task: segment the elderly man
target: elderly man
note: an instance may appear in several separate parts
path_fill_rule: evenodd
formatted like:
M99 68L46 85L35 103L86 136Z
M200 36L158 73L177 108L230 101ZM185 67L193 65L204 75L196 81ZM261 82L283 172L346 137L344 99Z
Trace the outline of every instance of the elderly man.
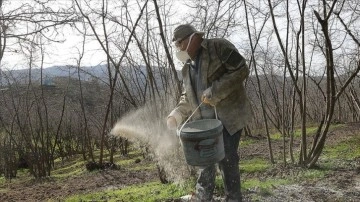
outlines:
M174 31L173 36L173 40L177 49L176 56L184 65L182 69L184 90L178 104L175 108L169 115L167 119L167 126L171 129L176 129L202 102L204 103L195 114L192 119L210 119L215 118L215 107L218 118L224 126L223 135L225 154L225 158L218 163L223 178L225 190L225 201L242 201L240 186L239 160L238 149L241 131L252 118L252 113L250 104L248 100L244 86L244 80L249 76L249 70L244 59L232 43L222 38L208 39L203 38L205 32L199 32L191 24L184 24L177 27ZM191 201L212 201L215 184L216 168L214 164L200 169L200 173L197 181L195 194L191 196L182 197L183 199L187 198Z

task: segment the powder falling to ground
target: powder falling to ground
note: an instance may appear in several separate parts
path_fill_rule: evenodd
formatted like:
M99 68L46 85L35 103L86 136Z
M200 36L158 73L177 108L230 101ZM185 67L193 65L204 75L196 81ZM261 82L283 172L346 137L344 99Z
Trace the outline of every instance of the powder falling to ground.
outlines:
M157 114L161 114L156 110L161 108L161 110L166 111L166 109L157 106L153 104L154 105L147 105L137 110L130 112L118 121L110 132L111 135L120 136L129 139L130 141L138 143L142 146L147 146L150 151L149 155L156 161L159 166L164 169L168 180L178 183L180 183L190 175L190 167L186 164L179 138L176 134L176 131L168 130L166 126L166 116L156 115Z

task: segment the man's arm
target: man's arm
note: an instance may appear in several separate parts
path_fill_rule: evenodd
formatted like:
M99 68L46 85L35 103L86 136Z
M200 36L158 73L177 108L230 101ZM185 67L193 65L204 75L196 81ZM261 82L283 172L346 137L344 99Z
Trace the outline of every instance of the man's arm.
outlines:
M242 55L238 53L237 49L229 42L225 43L222 43L219 48L218 52L219 58L223 64L224 72L219 78L213 81L211 87L210 87L204 91L203 100L211 105L215 105L222 100L228 96L238 87L240 87L240 83L241 83L247 78L249 74L249 70L245 60Z
M173 129L179 126L183 121L191 112L191 108L187 97L185 88L183 86L183 91L178 104L177 105L171 112L168 116L167 119L167 124L168 128Z

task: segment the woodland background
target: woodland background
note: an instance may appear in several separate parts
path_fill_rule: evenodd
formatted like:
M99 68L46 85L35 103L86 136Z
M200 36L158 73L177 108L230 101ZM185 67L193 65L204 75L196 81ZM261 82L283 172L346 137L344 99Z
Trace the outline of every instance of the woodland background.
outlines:
M253 122L245 129L245 135L252 136L261 133L268 138L269 161L274 163L269 130L279 130L283 139L283 163L300 165L309 168L314 167L324 148L331 123L358 122L360 113L360 79L358 73L360 69L359 49L360 45L360 3L355 0L314 1L276 0L203 0L199 1L145 0L120 1L110 0L95 1L67 0L62 1L40 0L14 1L0 0L0 37L0 173L9 179L16 176L18 168L26 166L35 178L50 176L56 158L65 159L80 153L84 160L101 168L112 162L112 157L108 163L104 161L103 152L109 152L111 157L115 152L127 153L129 142L126 138L115 138L108 134L117 121L131 111L150 106L154 113L149 119L163 120L175 105L181 91L181 77L178 73L179 64L173 56L173 48L171 40L172 31L180 22L192 23L197 29L205 31L205 38L221 37L231 40L247 60L251 73L246 85L255 116ZM52 46L73 39L65 34L70 30L82 38L76 54L71 55L72 60L67 62L73 64L48 66L46 61L54 54ZM99 57L102 62L97 65L86 66L87 44L97 43L97 53L90 57ZM295 128L301 128L300 145L293 145ZM318 127L312 139L308 138L306 129L310 126ZM12 65L6 57L18 58L18 64ZM100 151L99 157L94 157L94 151Z

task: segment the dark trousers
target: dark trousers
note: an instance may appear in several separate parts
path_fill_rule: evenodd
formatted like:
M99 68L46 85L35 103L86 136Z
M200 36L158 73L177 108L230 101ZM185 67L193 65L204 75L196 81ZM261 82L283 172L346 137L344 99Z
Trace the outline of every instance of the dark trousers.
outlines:
M241 134L241 130L231 136L224 127L223 135L225 154L225 158L218 163L220 169L224 184L226 199L226 201L241 201L240 179L239 164L239 156L237 152L239 145L240 138ZM211 165L200 170L200 174L197 180L196 189L196 195L199 201L211 201L215 185L216 169L215 165Z

